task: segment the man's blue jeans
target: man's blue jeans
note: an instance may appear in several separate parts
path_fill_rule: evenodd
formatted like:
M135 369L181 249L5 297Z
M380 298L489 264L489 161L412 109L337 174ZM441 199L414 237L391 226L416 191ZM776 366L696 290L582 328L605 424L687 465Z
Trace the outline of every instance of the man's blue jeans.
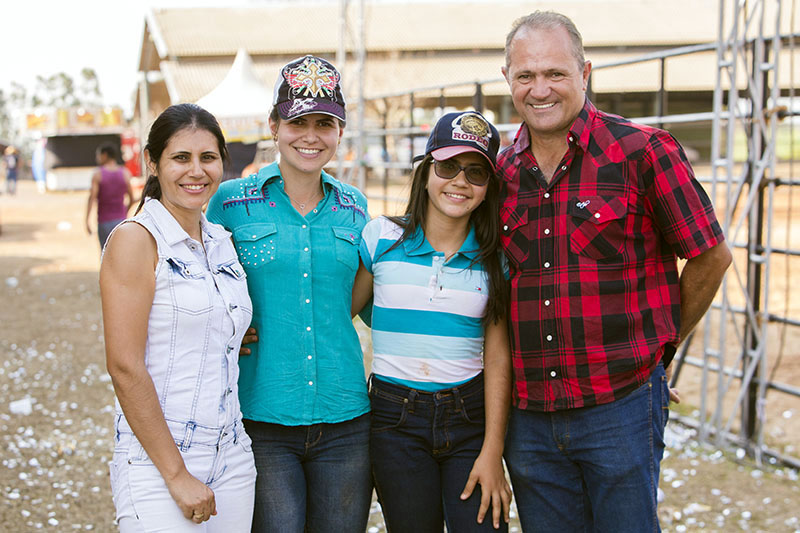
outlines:
M317 424L306 426L288 426L244 420L245 430L251 438L257 473L252 533L277 533L362 532L366 530L372 494L372 486L369 462L369 413L352 420L333 424Z
M481 495L480 486L476 487L469 499L462 501L460 497L483 442L485 420L483 374L456 388L431 393L409 388L372 378L370 394L372 414L370 452L376 489L389 533L442 533L445 522L449 532L498 531L492 527L492 512L490 508L482 524L476 523ZM507 525L501 520L500 531L507 531Z
M669 389L663 366L659 363L648 381L628 396L609 404L549 413L526 411L512 408L505 448L505 457L511 478L522 527L525 532L593 532L636 533L660 531L656 510L659 470L664 448L664 430L668 417Z

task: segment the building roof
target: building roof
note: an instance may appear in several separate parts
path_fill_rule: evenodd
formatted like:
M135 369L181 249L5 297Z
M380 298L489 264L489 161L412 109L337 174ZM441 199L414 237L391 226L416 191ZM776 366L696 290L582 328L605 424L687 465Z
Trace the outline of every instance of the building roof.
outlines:
M558 10L573 19L583 35L586 46L669 46L712 41L717 38L718 2L689 0L654 1L650 0L563 0L558 2L493 1L409 3L403 2L365 3L365 40L368 51L393 51L503 49L505 37L514 20L536 9ZM234 56L239 48L245 48L252 56L284 54L298 56L309 52L333 54L338 49L340 8L337 3L298 3L229 8L174 8L153 10L147 18L147 27L162 59L219 56ZM348 16L353 29L357 26L356 8L352 4ZM355 39L350 37L347 48L352 50ZM646 24L632 24L631 21L652 21ZM152 65L141 64L140 69L150 69Z
M518 1L416 2L366 2L364 27L366 50L364 95L368 98L419 88L500 78L505 37L515 19L537 9L554 9L572 18L583 35L587 58L596 65L679 46L716 42L720 8L715 0L565 0L538 2ZM240 48L246 50L252 58L254 75L267 87L271 87L282 65L308 52L335 61L340 32L338 2L317 3L299 2L225 8L170 8L150 10L147 17L140 58L140 71L161 71L170 102L195 101L210 92L223 80ZM700 56L667 60L667 90L711 90L716 84L716 57L713 51ZM592 81L594 91L654 91L659 83L658 61L644 65L595 71ZM350 55L345 65L336 64L343 73L345 92L350 101L355 98L355 63ZM353 52L358 17L353 1L348 16L351 32L345 40L348 51ZM502 82L484 88L485 94L508 94ZM447 95L472 94L472 87L448 89ZM151 101L165 88L152 87Z

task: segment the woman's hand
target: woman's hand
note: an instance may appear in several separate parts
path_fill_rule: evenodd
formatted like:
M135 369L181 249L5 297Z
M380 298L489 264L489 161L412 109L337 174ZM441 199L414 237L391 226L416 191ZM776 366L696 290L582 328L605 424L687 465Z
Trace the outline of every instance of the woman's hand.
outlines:
M482 523L490 505L492 508L493 527L499 530L501 513L505 521L509 523L509 512L512 495L512 491L506 480L502 463L502 458L482 451L475 461L466 485L460 497L463 501L470 497L478 483L481 487L481 502L477 518L477 523Z
M183 472L167 483L168 490L186 518L191 520L198 524L207 520L213 515L217 515L214 493L210 488L193 476L187 471L183 469Z

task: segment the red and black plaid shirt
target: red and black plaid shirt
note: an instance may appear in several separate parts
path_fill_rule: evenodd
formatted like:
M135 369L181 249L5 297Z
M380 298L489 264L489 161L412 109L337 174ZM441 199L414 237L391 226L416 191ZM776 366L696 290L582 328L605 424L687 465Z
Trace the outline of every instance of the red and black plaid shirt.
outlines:
M514 373L514 400L518 408L545 412L610 403L630 393L646 381L668 345L679 341L680 299L677 257L693 258L724 240L708 196L696 180L682 148L669 133L598 111L588 100L568 133L569 148L548 185L531 152L529 132L523 123L513 143L497 157L501 182L501 242L510 264L511 290L511 342Z

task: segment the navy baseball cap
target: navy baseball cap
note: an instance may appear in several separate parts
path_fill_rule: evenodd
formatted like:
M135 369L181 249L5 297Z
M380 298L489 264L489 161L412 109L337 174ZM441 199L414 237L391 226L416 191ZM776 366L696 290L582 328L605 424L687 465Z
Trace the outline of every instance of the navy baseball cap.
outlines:
M311 55L306 55L287 64L282 68L274 87L273 103L282 119L287 120L311 113L321 113L336 117L342 121L346 122L345 103L340 84L341 76L335 67L328 61Z
M440 161L448 159L465 152L475 152L484 156L490 163L492 169L496 169L496 158L500 143L499 133L496 128L477 111L466 111L445 114L437 122L428 140L425 155L431 154L435 160Z

